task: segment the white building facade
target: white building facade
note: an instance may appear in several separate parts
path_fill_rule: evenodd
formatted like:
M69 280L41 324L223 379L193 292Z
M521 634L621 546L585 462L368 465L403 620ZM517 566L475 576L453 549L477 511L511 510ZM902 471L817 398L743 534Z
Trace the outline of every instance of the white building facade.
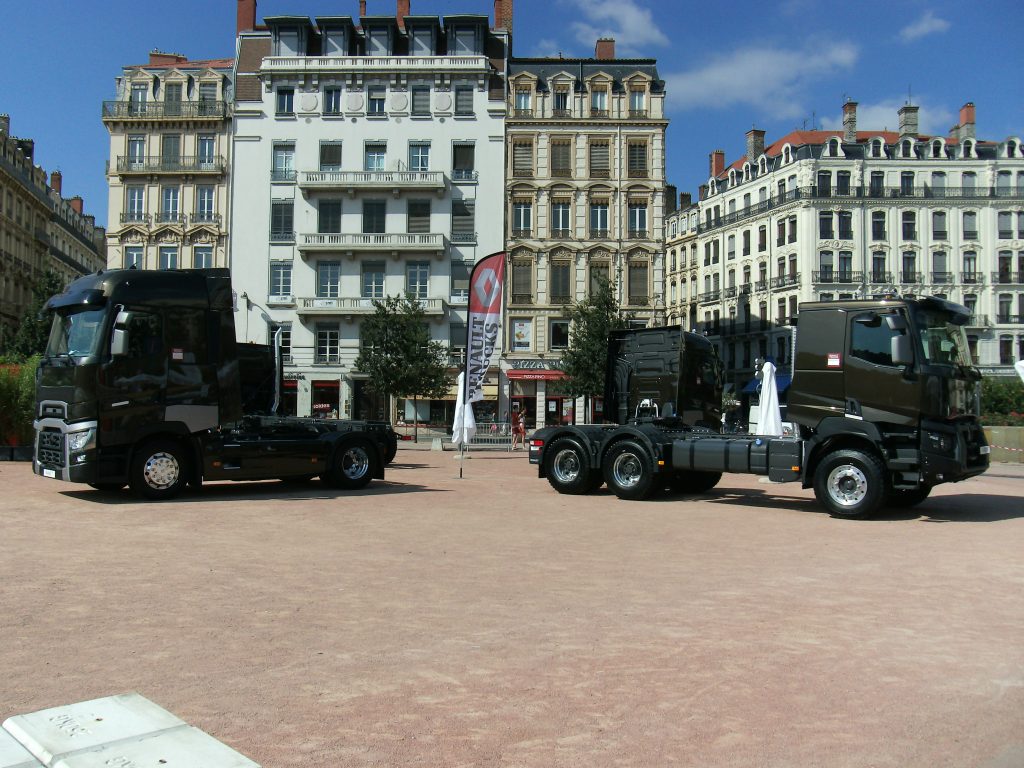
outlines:
M366 387L366 376L353 367L360 350L360 321L374 312L372 300L402 294L415 296L425 308L432 339L450 346L453 373L464 358L469 273L475 261L503 248L504 71L507 47L507 32L490 28L488 16L399 16L391 17L319 17L276 17L263 19L269 31L243 31L239 37L235 114L232 211L246 225L231 233L230 264L238 301L237 332L241 341L267 343L271 326L281 328L286 382L284 409L300 415L335 412L343 418L413 418L449 421L455 398L423 404L418 415L404 409L394 413ZM497 410L497 386L490 387L491 411Z
M1011 364L1024 355L1024 152L1019 138L983 142L975 137L975 107L967 103L949 136L926 136L918 133L916 106L899 110L899 132L857 130L855 102L845 104L842 130L795 131L765 148L762 130L747 133L747 154L726 168L723 151L712 152L710 176L695 212L685 209L673 214L668 227L678 233L667 243L670 265L675 250L677 267L669 273L670 314L716 341L737 392L753 378L755 359L772 357L784 373L791 367L792 326L800 302L912 293L942 296L971 308L976 314L967 330L972 354L986 375L1012 374Z

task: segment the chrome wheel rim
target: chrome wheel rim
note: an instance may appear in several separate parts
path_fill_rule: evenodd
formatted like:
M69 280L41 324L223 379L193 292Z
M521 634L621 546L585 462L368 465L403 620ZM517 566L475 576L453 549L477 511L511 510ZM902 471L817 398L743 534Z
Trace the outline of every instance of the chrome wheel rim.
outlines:
M638 456L630 452L624 452L615 458L612 468L612 476L617 487L624 489L633 488L640 482L643 473L642 464Z
M580 475L581 469L581 464L576 450L569 448L560 451L555 455L552 465L552 473L559 482L564 484L571 483L577 480Z
M180 467L179 463L174 455L166 452L159 452L152 455L146 460L143 471L143 477L147 486L156 490L165 490L177 483L180 477Z
M366 451L361 447L350 447L345 450L341 458L341 469L346 478L350 480L357 480L362 478L369 470L370 459Z
M844 507L853 507L862 501L868 492L868 482L866 476L858 467L851 465L841 465L832 470L828 478L827 485L830 497L836 503Z

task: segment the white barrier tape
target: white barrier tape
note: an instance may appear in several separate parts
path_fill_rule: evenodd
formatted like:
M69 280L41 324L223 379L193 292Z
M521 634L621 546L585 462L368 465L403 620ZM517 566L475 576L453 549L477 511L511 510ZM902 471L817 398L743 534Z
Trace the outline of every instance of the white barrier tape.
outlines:
M992 449L1002 450L1014 452L1024 452L1024 449L1018 448L999 446L993 445L988 446Z

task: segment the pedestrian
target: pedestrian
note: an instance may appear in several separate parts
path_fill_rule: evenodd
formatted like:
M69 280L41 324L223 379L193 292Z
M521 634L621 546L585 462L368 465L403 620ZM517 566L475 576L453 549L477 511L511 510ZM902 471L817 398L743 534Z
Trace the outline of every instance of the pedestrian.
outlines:
M517 450L521 447L525 447L525 420L523 412L519 412L513 416L512 435L512 441L511 450Z

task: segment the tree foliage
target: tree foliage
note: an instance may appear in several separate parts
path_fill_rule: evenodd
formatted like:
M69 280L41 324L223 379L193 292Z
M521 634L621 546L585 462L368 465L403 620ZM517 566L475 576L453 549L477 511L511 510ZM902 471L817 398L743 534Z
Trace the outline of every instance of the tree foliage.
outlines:
M38 355L17 361L0 360L0 444L9 445L31 445L33 436L33 420L35 412L35 378L39 360Z
M32 289L33 297L23 316L17 331L11 337L5 337L3 344L3 354L18 359L24 359L44 352L48 341L52 319L48 316L40 318L39 314L47 300L53 296L63 292L66 286L62 278L52 271L47 271L37 280Z
M431 340L422 304L414 298L407 296L391 296L373 302L375 313L361 322L361 351L355 362L355 369L369 375L368 388L387 397L441 397L452 384L447 371L447 348L440 343Z
M573 397L599 395L604 392L605 372L609 336L612 331L628 327L629 318L620 312L611 284L602 280L597 288L584 300L575 303L569 311L570 327L569 345L562 357L562 369L566 373L565 388L568 394Z
M1012 377L985 377L982 382L981 407L981 421L987 426L1024 426L1024 383L1017 376Z

